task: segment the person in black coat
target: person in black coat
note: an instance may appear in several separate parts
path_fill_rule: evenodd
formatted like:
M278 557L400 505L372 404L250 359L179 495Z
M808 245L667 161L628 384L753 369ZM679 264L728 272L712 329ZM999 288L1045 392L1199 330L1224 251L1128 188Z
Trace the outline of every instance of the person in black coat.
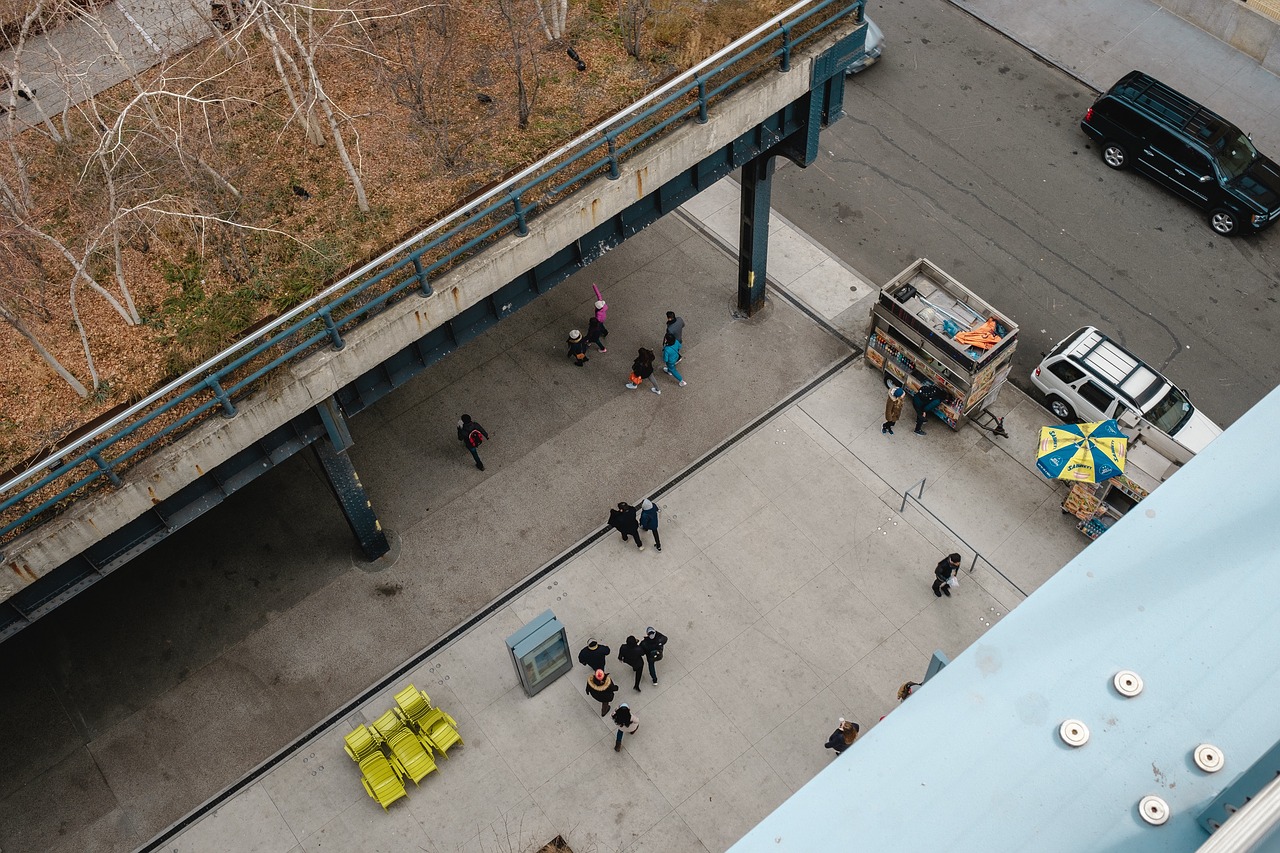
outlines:
M589 359L587 355L587 341L583 339L581 332L575 329L570 332L567 342L567 356L574 360L575 366L583 366Z
M640 642L640 648L648 662L649 672L654 685L659 684L655 668L655 662L662 659L664 647L668 640L666 636L651 626L646 629L645 639Z
M935 568L935 580L932 587L935 596L940 597L944 595L951 597L949 579L957 575L961 564L961 554L953 553L940 561Z
M912 397L913 406L916 410L916 421L914 433L920 435L925 435L923 427L929 412L932 411L936 414L939 407L949 400L949 396L945 390L932 382L924 382Z
M463 443L473 457L476 467L483 472L485 468L478 454L478 446L490 436L480 423L473 420L469 414L462 414L457 425L457 436L459 441Z
M618 659L632 668L634 672L634 679L633 690L641 691L640 682L644 667L645 656L635 636L628 636L625 643L618 652Z
M578 661L593 671L603 669L607 662L607 658L611 650L608 646L600 645L595 638L590 638L586 646L578 653Z
M613 683L609 675L601 669L597 669L589 677L586 688L586 694L602 704L601 717L605 716L609 711L611 701L617 691L617 685Z
M624 542L630 537L634 537L638 550L643 551L644 547L639 534L639 525L636 508L624 502L619 502L616 509L610 511L608 526L619 531Z

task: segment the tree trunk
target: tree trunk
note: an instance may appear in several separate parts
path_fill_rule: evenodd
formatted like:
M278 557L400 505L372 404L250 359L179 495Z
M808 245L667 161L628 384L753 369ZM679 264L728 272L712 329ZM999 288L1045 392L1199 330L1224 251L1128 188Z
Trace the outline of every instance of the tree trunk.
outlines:
M89 397L89 390L57 360L25 326L17 316L0 305L0 318L8 323L30 343L45 363L55 371L73 390L81 398Z

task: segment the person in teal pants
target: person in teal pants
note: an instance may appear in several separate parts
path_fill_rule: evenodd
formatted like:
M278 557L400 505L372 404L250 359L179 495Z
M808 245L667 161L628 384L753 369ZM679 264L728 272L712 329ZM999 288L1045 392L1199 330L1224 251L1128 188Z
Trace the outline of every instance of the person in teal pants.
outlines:
M664 366L663 371L676 379L681 387L687 386L686 382L675 366L680 358L681 342L669 333L664 336L663 347Z

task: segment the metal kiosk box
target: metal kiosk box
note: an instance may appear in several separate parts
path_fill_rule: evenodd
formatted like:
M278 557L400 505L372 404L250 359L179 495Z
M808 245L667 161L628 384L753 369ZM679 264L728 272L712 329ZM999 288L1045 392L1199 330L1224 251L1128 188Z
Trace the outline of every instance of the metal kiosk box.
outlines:
M550 685L555 679L571 670L573 665L569 652L565 628L552 611L547 610L505 640L519 678L527 695L531 697Z
M938 414L953 429L958 429L966 418L994 403L1010 369L1018 332L1017 325L927 259L919 259L883 286L873 307L865 357L887 377L913 394L925 381L931 381L948 392L953 402L938 409ZM994 334L1000 339L987 349L955 341L955 334L979 330L990 320L994 320Z

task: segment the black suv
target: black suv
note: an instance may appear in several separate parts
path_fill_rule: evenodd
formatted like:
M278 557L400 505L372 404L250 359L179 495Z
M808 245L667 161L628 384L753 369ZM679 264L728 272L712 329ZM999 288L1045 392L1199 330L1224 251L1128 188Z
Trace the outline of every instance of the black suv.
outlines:
M1280 217L1280 166L1257 151L1248 136L1231 123L1151 76L1135 70L1124 76L1087 110L1080 127L1100 144L1104 163L1117 170L1131 166L1209 213L1209 223L1215 232L1228 237L1243 229L1262 230Z

